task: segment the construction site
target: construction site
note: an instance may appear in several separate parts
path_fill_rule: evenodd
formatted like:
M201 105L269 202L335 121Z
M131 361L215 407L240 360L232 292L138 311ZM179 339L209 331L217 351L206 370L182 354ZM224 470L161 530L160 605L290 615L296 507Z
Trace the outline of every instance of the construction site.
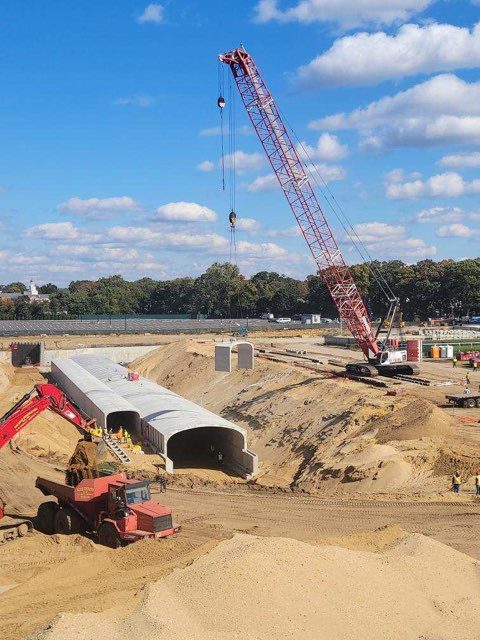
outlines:
M475 328L404 326L397 297L386 282L385 317L374 323L315 194L315 190L273 98L250 54L242 47L219 56L233 78L252 123L337 310L342 327L244 330L175 335L36 335L0 338L0 601L3 640L91 640L101 637L122 640L136 636L152 640L164 635L174 639L275 638L478 639L480 554L477 531L480 514L480 378Z

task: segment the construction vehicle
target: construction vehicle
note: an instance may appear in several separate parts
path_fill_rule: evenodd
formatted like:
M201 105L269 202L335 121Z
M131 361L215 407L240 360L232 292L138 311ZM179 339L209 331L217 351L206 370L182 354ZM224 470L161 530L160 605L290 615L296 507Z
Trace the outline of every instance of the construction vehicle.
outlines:
M26 394L8 411L0 419L0 449L7 445L14 437L42 412L49 409L60 415L80 429L88 433L95 424L94 420L86 418L81 414L80 410L73 405L59 388L52 384L46 383L36 385L30 392ZM6 514L6 502L0 497L0 543L26 535L34 526L30 520Z
M364 355L365 361L346 365L347 373L364 376L405 374L410 375L418 373L418 366L407 362L407 351L395 348L389 343L391 328L399 306L399 299L392 292L387 282L383 281L389 304L389 308L384 321L390 328L380 343L377 339L379 333L374 333L368 311L317 198L309 176L289 133L274 99L252 57L244 47L219 55L219 60L229 66L247 112L282 189L317 265L319 274L324 279L341 318L350 331ZM221 111L226 104L223 98L217 102Z
M113 475L83 480L74 487L43 478L37 478L36 486L46 496L54 496L58 502L49 501L40 504L37 514L37 525L40 530L49 534L58 533L67 535L76 533L82 534L87 532L94 535L100 544L113 548L117 548L125 544L148 538L164 538L178 532L181 528L172 524L172 513L170 509L151 499L150 491L148 482L134 479L128 479L125 473L118 473Z
M446 395L446 399L454 406L461 408L473 408L477 407L480 408L480 393L459 393L457 394Z

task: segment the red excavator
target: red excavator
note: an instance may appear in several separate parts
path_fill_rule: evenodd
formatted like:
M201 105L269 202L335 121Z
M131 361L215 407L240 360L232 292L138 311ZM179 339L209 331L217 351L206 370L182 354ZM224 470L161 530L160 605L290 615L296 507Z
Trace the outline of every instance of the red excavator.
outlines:
M46 383L36 385L30 392L26 394L8 411L0 419L0 450L6 445L24 428L41 413L48 409L60 415L80 429L88 433L95 424L95 420L84 417L78 408L74 406L60 389L53 384ZM18 536L24 536L32 527L32 521L8 516L0 525L0 543ZM0 496L0 521L4 518L6 504Z

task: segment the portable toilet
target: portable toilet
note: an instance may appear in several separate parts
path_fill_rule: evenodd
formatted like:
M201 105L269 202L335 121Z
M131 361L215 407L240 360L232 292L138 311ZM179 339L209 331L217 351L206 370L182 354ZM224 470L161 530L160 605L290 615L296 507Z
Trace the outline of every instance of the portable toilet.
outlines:
M447 357L447 350L446 346L443 346L443 344L440 348L440 357L443 359Z
M440 347L436 345L433 345L430 350L430 357L433 358L440 358Z
M452 359L453 359L454 355L454 350L453 345L446 345L446 357Z

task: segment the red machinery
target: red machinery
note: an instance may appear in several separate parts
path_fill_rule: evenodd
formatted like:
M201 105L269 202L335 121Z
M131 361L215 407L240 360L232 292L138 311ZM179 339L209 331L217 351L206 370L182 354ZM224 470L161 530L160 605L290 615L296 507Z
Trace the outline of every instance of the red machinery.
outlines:
M162 538L178 532L181 527L172 525L172 510L151 499L148 482L130 479L122 472L114 475L91 479L84 479L74 487L37 477L36 486L45 495L57 497L58 502L45 502L39 506L37 520L39 527L46 533L55 533L68 534L89 532L95 533L100 544L116 549L123 543L128 543L147 538Z
M250 54L242 47L220 55L220 61L229 65L248 114L273 169L292 210L324 280L337 307L340 316L356 340L368 362L347 365L347 371L367 375L377 375L378 370L387 375L398 373L415 373L416 367L406 363L406 352L392 349L388 344L388 337L380 346L372 327L368 312L321 207L304 166L292 141L275 102ZM398 306L398 298L391 298L387 320L395 316ZM225 104L219 102L220 109Z
M24 396L8 411L0 419L0 450L4 447L8 442L41 413L47 409L54 411L79 428L88 432L90 428L95 424L95 420L84 418L79 411L68 399L62 391L52 384L46 383L36 385L31 391ZM12 520L4 527L0 527L0 542L6 539L24 535L32 528L32 522L25 520ZM5 516L5 502L0 498L0 520Z
M37 416L47 409L54 411L76 426L88 432L95 422L93 419L88 420L84 418L76 407L72 404L61 390L53 384L46 383L36 385L31 391L24 396L6 413L0 419L0 450ZM36 391L37 396L33 396Z

